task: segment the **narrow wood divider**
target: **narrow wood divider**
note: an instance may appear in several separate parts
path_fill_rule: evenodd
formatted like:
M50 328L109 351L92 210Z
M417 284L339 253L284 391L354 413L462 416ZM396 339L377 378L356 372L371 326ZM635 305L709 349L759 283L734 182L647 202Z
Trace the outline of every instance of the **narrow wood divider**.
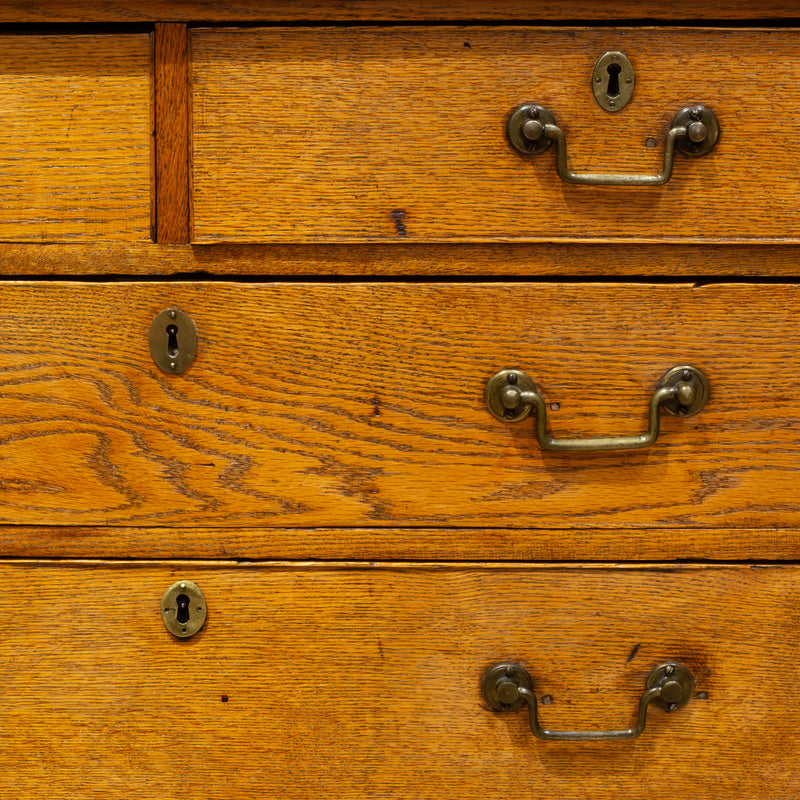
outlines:
M188 80L189 54L187 25L175 23L156 23L154 41L155 148L156 154L155 176L156 188L156 240L162 244L180 244L189 242L189 113Z

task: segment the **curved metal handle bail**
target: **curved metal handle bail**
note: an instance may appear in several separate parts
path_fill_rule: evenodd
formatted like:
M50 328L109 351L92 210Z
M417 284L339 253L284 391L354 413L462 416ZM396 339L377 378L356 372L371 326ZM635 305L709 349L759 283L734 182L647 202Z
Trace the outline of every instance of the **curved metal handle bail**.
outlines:
M660 411L663 407L674 416L688 416L698 413L706 405L710 392L708 380L699 369L689 366L678 366L669 370L661 379L650 400L648 417L649 421L647 433L636 435L579 439L556 439L547 432L547 408L544 400L527 374L519 370L503 370L490 378L485 387L484 397L488 409L497 419L508 422L517 422L523 420L534 410L536 415L535 434L542 449L554 451L602 451L636 449L651 445L657 440L660 430Z
M672 177L674 158L676 149L688 156L700 156L712 151L719 137L720 129L718 119L711 109L702 105L688 106L680 110L673 116L665 143L663 166L658 175L577 173L568 169L566 136L550 112L537 104L524 104L513 110L507 124L507 134L512 147L524 155L530 155L545 151L554 141L556 145L556 166L559 177L565 182L575 184L610 186L656 186L666 184Z
M636 722L632 727L624 729L591 731L556 731L544 729L538 720L538 706L530 675L524 668L512 663L498 663L485 672L482 683L483 696L495 711L516 711L524 705L528 707L531 733L537 738L550 741L606 741L638 738L645 729L648 706L654 703L669 711L673 711L688 703L694 692L694 679L688 668L676 661L668 661L655 667L648 676L644 690L639 699Z

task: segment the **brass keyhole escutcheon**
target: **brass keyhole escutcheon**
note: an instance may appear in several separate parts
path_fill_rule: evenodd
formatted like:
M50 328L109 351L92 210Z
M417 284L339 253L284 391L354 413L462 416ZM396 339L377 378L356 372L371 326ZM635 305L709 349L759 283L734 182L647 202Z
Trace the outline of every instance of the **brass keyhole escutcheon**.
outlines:
M195 323L186 313L178 309L171 308L160 312L152 321L149 332L149 346L152 358L158 367L165 372L177 374L186 371L195 359L198 346L198 338Z
M206 621L207 613L205 598L202 592L196 584L187 580L182 580L175 583L164 592L161 601L161 615L165 626L170 633L179 638L189 638L197 633Z
M617 112L626 106L631 100L635 86L635 77L633 67L626 55L618 51L610 51L601 56L596 63L592 75L592 89L595 99L602 108L609 112Z

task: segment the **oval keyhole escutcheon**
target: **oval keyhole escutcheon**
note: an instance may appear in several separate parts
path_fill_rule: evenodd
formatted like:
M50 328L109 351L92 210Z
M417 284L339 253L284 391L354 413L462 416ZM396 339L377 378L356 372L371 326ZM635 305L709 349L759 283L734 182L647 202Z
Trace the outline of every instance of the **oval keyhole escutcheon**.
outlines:
M198 340L196 327L192 319L184 312L174 308L170 308L160 312L152 321L149 333L149 346L152 357L157 366L165 372L180 373L188 369L197 354Z
M629 59L622 53L618 51L609 51L599 58L595 65L592 75L592 89L596 100L603 109L610 112L617 112L626 106L632 97L635 85L635 77L633 68Z
M161 615L165 626L170 633L179 638L188 638L196 634L202 627L205 622L207 614L205 598L202 592L196 584L187 580L182 580L175 583L164 592L161 601Z

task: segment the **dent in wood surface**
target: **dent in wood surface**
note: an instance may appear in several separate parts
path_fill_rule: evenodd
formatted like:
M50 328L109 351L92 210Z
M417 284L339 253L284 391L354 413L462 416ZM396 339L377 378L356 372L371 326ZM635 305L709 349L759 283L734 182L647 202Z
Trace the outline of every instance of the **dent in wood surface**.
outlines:
M0 240L50 242L113 240L141 241L149 239L151 194L150 165L150 37L144 33L85 36L28 36L8 35L0 37L0 79L3 89L2 120L0 130Z
M358 27L192 30L193 176L194 242L449 241L612 239L622 241L798 241L795 166L800 159L794 121L800 79L798 31L666 28ZM717 113L722 133L715 151L699 159L677 155L673 180L660 187L601 187L566 185L556 176L554 148L536 157L522 157L509 146L504 127L513 107L535 101L550 110L567 135L570 167L576 171L655 174L662 168L664 138L675 111L701 101ZM595 60L608 50L623 50L637 73L634 99L621 113L610 115L598 106L588 85ZM770 97L769 134L757 135L744 121Z
M800 793L794 697L797 679L798 569L656 567L642 570L389 566L278 565L267 567L186 564L0 565L0 668L4 697L4 754L15 769L0 772L0 794L25 798L133 796L155 800L181 793L216 800L260 796L297 798L430 797L454 798L571 797L579 785L581 796L593 800L639 796L643 785L650 800L670 800L682 794L703 800L739 797L785 800ZM486 709L479 682L487 666L505 658L523 664L532 675L546 725L559 729L604 729L629 723L649 669L668 657L682 661L695 673L698 696L674 714L652 708L644 736L634 741L593 744L552 744L534 740L523 714L498 714ZM162 591L179 577L195 581L207 596L208 620L203 630L188 642L178 642L164 629L158 609Z
M0 520L31 525L189 525L193 527L424 526L465 527L792 527L800 523L797 462L800 455L800 386L791 359L800 346L796 321L800 291L792 286L713 287L539 284L227 284L223 283L43 284L7 283L0 294ZM644 430L649 397L663 371L685 362L703 369L711 383L711 401L701 414L684 420L662 415L662 434L653 448L617 453L544 453L536 443L532 419L514 426L494 420L484 406L483 384L497 370L514 366L530 373L551 405L551 431L561 437L605 436ZM200 348L191 369L179 376L162 373L151 359L146 336L154 315L171 306L187 311L197 326Z

